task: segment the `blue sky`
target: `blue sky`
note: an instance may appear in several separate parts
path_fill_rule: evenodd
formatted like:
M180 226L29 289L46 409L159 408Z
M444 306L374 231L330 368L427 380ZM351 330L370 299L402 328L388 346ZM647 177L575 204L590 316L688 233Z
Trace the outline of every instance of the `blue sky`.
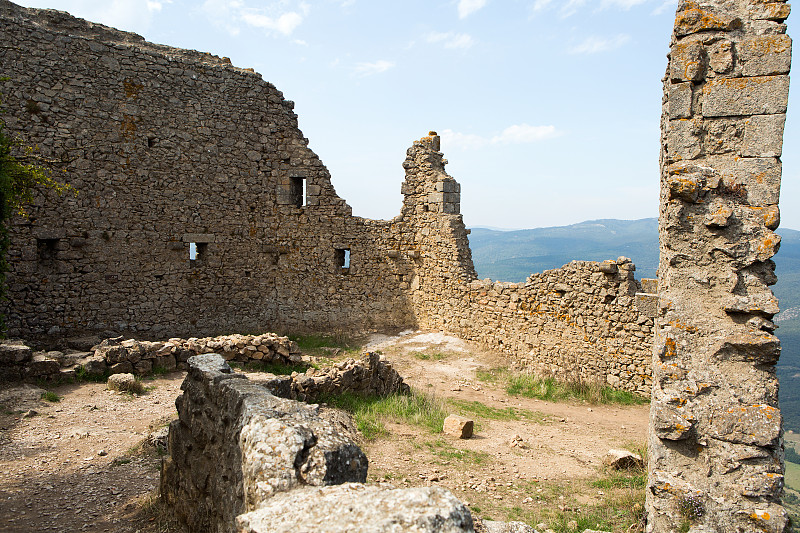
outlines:
M440 133L449 173L462 184L462 211L467 226L526 228L563 225L596 218L634 219L657 216L660 91L677 0L205 0L26 0L23 5L64 10L81 17L140 34L151 41L230 57L235 66L253 68L295 102L301 129L332 174L334 187L359 216L388 219L399 213L405 149L431 129ZM800 95L791 90L783 156L782 227L800 228L800 155L796 150L800 129Z

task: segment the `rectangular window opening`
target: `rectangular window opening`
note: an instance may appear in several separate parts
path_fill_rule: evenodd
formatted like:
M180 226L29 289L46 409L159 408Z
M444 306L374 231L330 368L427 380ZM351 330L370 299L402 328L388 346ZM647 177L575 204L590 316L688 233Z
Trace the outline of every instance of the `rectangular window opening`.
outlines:
M207 243L201 243L189 242L189 258L191 263L194 264L203 260L206 253L207 247Z
M43 262L56 260L59 238L48 238L46 239L37 239L37 254L38 260Z
M290 177L290 189L291 203L297 207L302 207L306 205L306 191L307 187L306 178L300 177Z
M337 248L335 252L336 265L343 271L348 271L350 267L350 248Z

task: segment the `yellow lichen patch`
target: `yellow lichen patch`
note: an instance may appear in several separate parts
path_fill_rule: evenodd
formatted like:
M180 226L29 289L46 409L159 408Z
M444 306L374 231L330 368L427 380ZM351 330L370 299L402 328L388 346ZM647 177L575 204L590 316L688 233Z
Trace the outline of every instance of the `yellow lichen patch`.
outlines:
M136 118L132 116L124 115L120 127L120 132L123 139L129 140L133 138L135 134L137 128L136 123Z
M123 81L123 86L126 98L135 99L143 87L143 85L135 83L132 79L127 79Z
M677 32L685 34L708 30L723 30L732 29L740 24L739 19L725 18L701 9L695 4L690 4L690 8L676 13L675 28Z
M754 510L752 514L751 512L750 518L754 520L765 520L765 521L770 519L770 514L766 511L758 510Z

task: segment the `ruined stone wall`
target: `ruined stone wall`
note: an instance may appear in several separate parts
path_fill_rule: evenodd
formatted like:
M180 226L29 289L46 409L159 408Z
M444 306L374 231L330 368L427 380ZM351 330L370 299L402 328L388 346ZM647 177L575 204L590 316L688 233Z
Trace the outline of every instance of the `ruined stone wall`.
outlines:
M783 487L783 444L775 366L781 351L772 318L779 308L769 286L776 282L772 257L777 252L781 237L772 232L778 227L782 137L788 93L792 41L785 34L789 5L783 1L743 0L708 0L701 2L679 2L664 89L662 125L659 292L649 444L648 532L674 531L687 525L694 531L788 531L786 511L779 505Z
M413 316L386 250L398 249L391 223L351 217L351 208L334 192L328 173L299 130L292 103L257 73L233 67L225 58L148 43L138 36L77 19L64 13L28 9L0 0L0 76L11 78L1 84L9 130L20 133L46 157L63 163L57 176L77 189L78 196L39 195L27 218L15 219L10 254L8 325L10 335L106 330L129 331L150 337L293 329L364 329L372 327L413 325ZM350 251L350 268L341 268L345 249ZM196 259L190 260L190 246L197 249Z
M415 326L448 331L510 354L518 365L605 382L631 391L648 391L647 347L651 323L633 304L638 287L629 264L623 263L604 274L597 263L577 263L532 277L522 285L477 282L460 207L460 185L448 174L435 132L414 143L406 154L402 213L389 222L359 219L334 191L328 173L299 131L292 104L258 74L231 66L226 59L149 43L136 36L70 17L65 13L24 9L0 0L0 45L9 127L40 147L44 156L63 162L61 178L77 188L78 196L41 195L12 229L7 321L11 335L114 330L150 338L293 330L361 330Z
M506 283L477 280L469 249L468 234L459 211L460 187L445 171L438 136L432 135L414 143L405 162L403 221L410 227L401 243L408 251L402 255L411 274L409 289L420 327L444 330L510 355L514 365L542 373L605 383L622 389L646 394L650 393L650 364L653 326L652 313L640 311L635 296L642 289L634 277L635 266L626 258L602 263L577 261L560 268L533 275L524 283Z
M469 510L448 491L437 487L406 489L394 489L385 485L364 486L367 475L367 458L353 440L355 429L347 416L334 410L277 397L267 391L268 379L250 381L242 374L234 374L219 354L208 354L189 358L189 370L182 386L183 394L175 401L179 418L170 424L167 456L162 464L160 495L192 532L205 533L299 531L418 531L422 533L453 531L473 532L473 523Z

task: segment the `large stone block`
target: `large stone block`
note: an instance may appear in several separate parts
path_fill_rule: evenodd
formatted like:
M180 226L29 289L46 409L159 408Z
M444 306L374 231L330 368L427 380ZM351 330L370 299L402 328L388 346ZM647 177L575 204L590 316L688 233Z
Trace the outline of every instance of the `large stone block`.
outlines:
M780 75L778 76L762 76L747 78L715 78L707 81L703 89L703 103L702 107L703 115L707 117L740 116L759 114L772 114L785 113L787 105L789 82L788 76Z
M745 123L741 154L746 157L780 157L782 153L783 135L786 114L776 114L774 115L754 115L747 119Z
M742 64L742 73L746 76L764 76L788 74L791 66L791 57L792 39L783 33L782 35L761 35L742 40L735 45L738 59Z
M474 531L470 511L449 491L437 487L402 489L348 483L340 486L316 488L305 488L278 495L267 501L256 510L237 517L238 532L247 533L294 533L298 531L313 531L323 533L343 533L358 532L385 533L407 531L422 533L462 533Z

